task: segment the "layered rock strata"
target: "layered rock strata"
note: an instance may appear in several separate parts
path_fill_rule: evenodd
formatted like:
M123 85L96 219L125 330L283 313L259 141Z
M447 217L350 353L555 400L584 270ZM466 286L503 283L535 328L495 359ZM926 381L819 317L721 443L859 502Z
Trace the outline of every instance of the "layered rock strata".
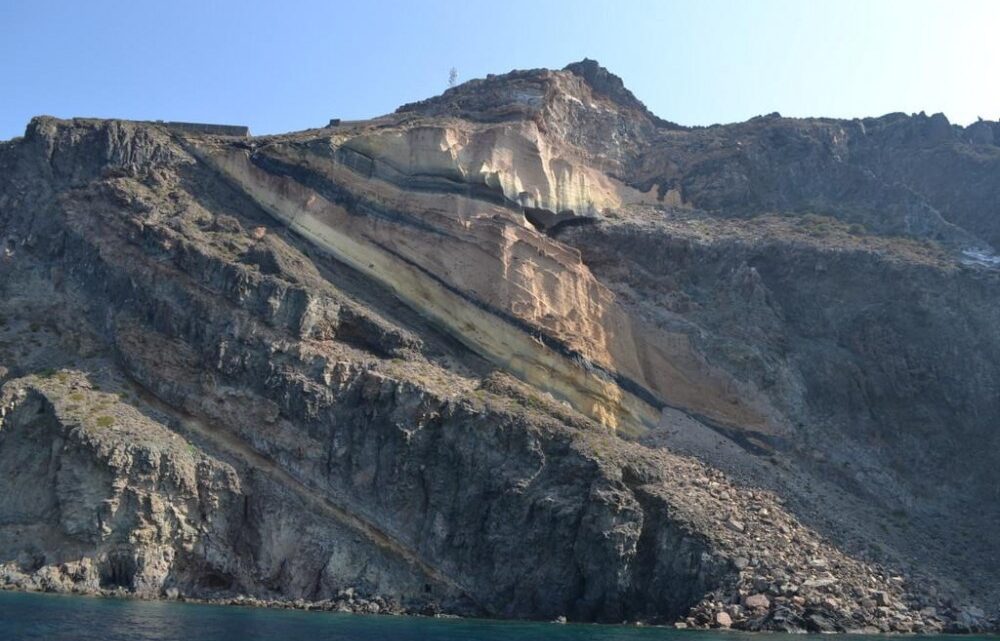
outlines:
M34 119L23 138L0 144L0 384L0 578L7 587L355 609L594 621L637 620L744 629L925 631L990 629L996 602L997 540L976 535L996 527L997 278L990 210L999 153L987 122L960 129L935 116L890 116L862 121L790 120L774 115L727 127L685 128L654 117L612 74L586 60L561 71L535 70L474 81L380 119L279 136L236 139L122 121Z

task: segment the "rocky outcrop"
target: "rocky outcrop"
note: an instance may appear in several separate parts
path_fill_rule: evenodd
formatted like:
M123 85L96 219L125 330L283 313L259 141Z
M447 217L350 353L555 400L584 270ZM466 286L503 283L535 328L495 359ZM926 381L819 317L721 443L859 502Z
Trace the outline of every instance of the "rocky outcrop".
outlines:
M532 227L521 210L479 200L474 194L441 196L400 190L369 173L359 177L355 167L343 166L336 159L341 153L315 155L312 140L273 144L256 150L194 146L194 153L235 182L266 210L323 249L386 286L486 358L607 425L635 434L655 425L660 407L677 404L721 422L769 432L767 408L753 406L726 389L732 387L726 377L693 354L683 336L672 336L623 313L606 287L595 280L576 252Z
M629 297L636 313L656 315L665 323L687 328L699 349L758 393L768 395L794 428L784 433L792 464L811 468L806 478L760 467L758 462L711 438L696 438L685 420L669 418L654 437L660 443L704 457L736 476L775 487L799 505L799 514L841 537L876 541L922 568L936 567L962 585L988 585L999 566L994 542L971 533L994 527L999 515L989 507L997 481L995 461L995 372L994 301L1000 284L994 271L966 264L917 242L857 237L847 227L825 218L806 222L775 218L735 223L716 223L709 234L696 233L690 220L640 228L631 224L576 230L561 237L584 250L584 259L601 279ZM941 548L969 550L968 563L959 554L941 555ZM817 505L841 500L851 497L838 511Z
M989 629L995 601L996 541L966 535L996 526L995 489L996 274L986 224L969 222L996 182L962 164L972 150L989 159L991 123L958 130L939 118L907 117L848 122L765 117L735 126L689 129L658 119L601 66L586 60L561 71L535 70L473 81L374 121L266 138L241 139L120 121L35 119L22 139L0 144L0 293L8 303L0 318L0 582L13 588L115 593L366 611L433 612L583 621L637 620L740 629L927 631ZM946 195L968 181L975 198L963 203ZM931 168L952 178L934 185L917 177Z

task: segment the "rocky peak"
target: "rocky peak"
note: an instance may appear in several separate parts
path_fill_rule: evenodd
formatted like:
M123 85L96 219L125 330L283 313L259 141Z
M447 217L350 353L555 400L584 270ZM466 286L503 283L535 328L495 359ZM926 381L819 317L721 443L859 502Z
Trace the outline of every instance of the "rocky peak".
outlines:
M487 122L523 119L537 113L544 107L553 90L553 72L546 69L516 70L500 75L491 74L484 78L477 78L448 89L441 95L399 107L395 113L412 113L430 116L452 116Z
M573 105L573 111L603 116L611 114L640 126L650 123L659 127L680 128L676 124L665 121L652 114L625 86L621 79L593 60L585 59L558 70L542 69L516 70L500 75L491 74L484 78L471 80L447 90L439 96L401 106L396 113L417 113L427 116L453 116L483 122L529 119L559 119L566 114L565 105Z
M622 177L626 172L625 168L635 162L641 147L658 137L658 132L684 128L656 117L625 86L623 81L593 60L585 59L560 70L540 69L522 70L471 80L429 99L401 106L395 114L407 118L462 120L476 127L503 124L503 131L509 131L508 124L517 123L525 128L522 132L534 147L540 144L549 149L560 148L558 156L595 163L607 175Z
M625 110L633 111L650 120L659 126L671 128L682 128L678 125L662 119L651 112L624 84L622 79L592 59L584 58L583 60L567 65L564 70L582 78L594 93L606 98Z

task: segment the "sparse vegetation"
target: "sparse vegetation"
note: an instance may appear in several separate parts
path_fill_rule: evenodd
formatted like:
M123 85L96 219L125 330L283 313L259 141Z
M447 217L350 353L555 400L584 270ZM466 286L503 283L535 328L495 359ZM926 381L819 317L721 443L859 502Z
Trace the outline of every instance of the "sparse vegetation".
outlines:
M114 424L115 421L113 417L107 415L98 416L95 420L95 424L99 427L106 428L104 427L109 427Z
M799 224L810 236L822 236L832 233L835 229L835 221L827 217L811 214L806 214L799 220Z

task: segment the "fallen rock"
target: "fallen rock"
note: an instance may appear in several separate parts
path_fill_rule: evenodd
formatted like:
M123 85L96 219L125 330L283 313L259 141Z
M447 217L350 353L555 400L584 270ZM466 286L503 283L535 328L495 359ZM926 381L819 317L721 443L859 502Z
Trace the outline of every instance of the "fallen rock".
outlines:
M837 629L833 622L827 617L822 614L814 613L809 615L805 619L807 629L811 632L817 632L824 633L833 632Z
M770 601L766 595L758 593L744 597L742 604L745 607L752 610L767 610L770 606Z
M744 523L734 518L730 517L726 522L726 526L731 530L735 532L742 533L745 531L746 527Z

